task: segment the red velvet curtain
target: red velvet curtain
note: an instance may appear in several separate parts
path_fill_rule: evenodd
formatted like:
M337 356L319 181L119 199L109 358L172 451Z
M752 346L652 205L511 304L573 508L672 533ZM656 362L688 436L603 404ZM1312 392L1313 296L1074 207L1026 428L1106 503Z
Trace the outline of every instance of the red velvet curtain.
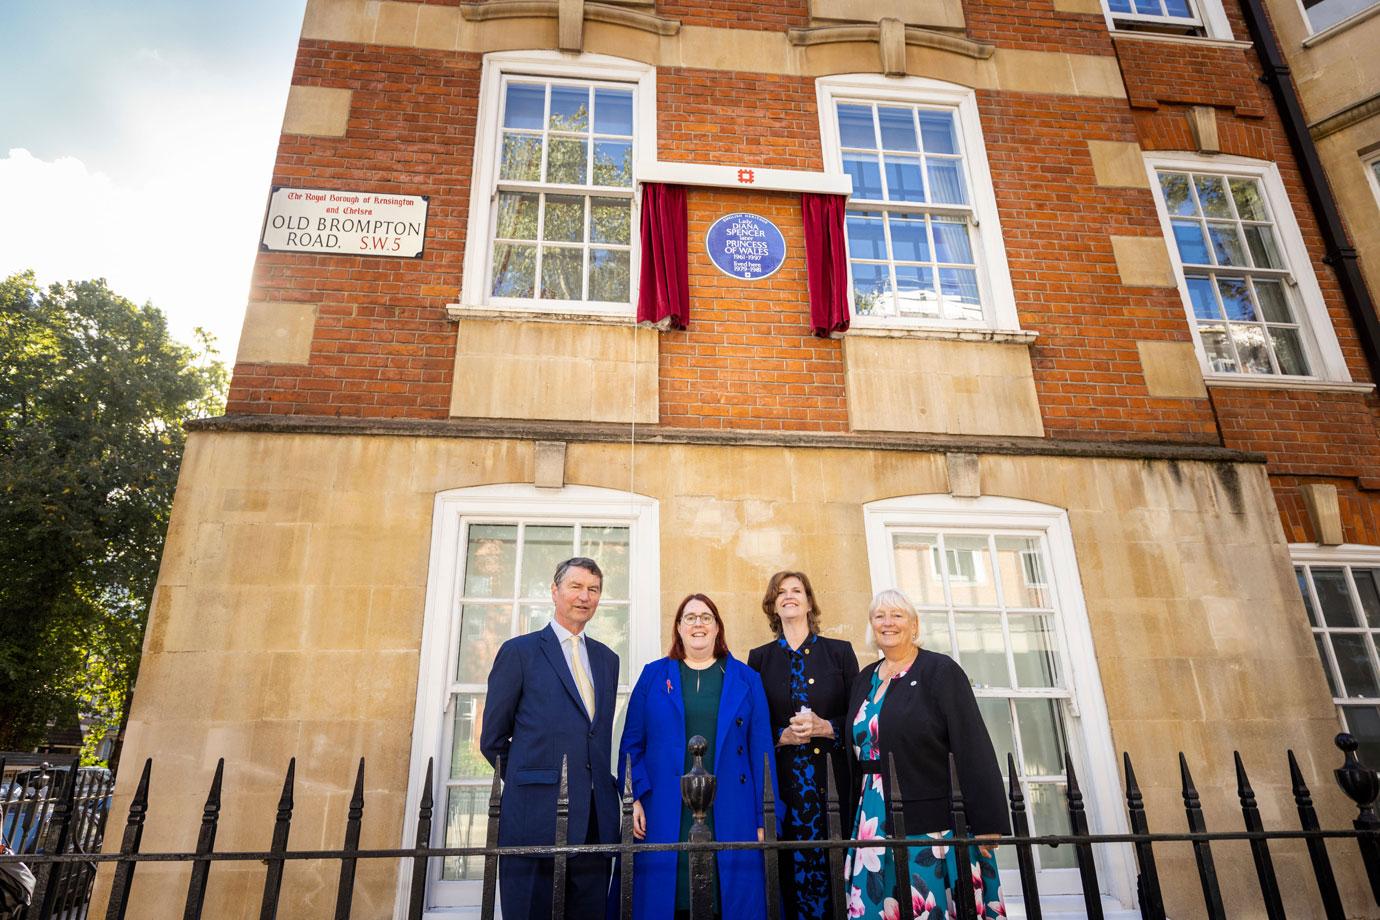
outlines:
M689 322L688 274L688 230L686 189L682 186L647 183L643 185L641 225L641 267L637 319L639 323L650 323L660 328L685 329Z
M810 304L812 332L817 336L826 337L847 331L850 323L848 304L845 222L846 196L829 194L803 193L802 200L808 291Z

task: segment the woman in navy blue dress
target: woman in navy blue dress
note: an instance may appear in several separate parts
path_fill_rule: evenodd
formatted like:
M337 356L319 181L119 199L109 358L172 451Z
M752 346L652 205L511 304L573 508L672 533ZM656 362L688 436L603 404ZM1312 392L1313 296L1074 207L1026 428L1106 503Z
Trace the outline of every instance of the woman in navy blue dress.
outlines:
M761 675L770 713L780 788L782 840L815 840L827 837L827 760L833 761L843 827L850 827L857 790L851 779L846 718L849 689L860 668L851 644L819 635L820 612L809 578L802 572L783 571L771 576L761 607L777 639L751 651L747 664ZM784 916L790 920L815 920L828 914L828 859L824 850L796 850L783 853L779 863Z

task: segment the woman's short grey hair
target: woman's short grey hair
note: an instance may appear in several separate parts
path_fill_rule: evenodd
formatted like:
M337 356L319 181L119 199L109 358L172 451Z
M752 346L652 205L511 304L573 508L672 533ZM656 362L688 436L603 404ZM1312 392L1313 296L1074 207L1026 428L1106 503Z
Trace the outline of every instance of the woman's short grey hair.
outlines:
M891 588L883 590L874 595L869 606L865 641L870 648L877 649L874 632L871 623L871 618L873 614L882 609L897 609L903 611L909 615L915 626L915 643L917 647L921 646L919 613L907 596L898 589Z

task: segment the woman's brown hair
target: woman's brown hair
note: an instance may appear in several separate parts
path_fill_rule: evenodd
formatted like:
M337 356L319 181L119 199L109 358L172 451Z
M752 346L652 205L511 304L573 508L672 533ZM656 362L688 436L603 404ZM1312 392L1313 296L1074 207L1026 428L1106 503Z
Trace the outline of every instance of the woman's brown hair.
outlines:
M714 602L706 595L699 593L692 593L681 601L677 609L673 625L673 642L667 656L674 660L684 660L686 656L684 645L678 629L686 606L692 601L697 600L705 604L712 614L718 628L713 653L716 659L726 658L730 653L726 642L724 624L718 609Z
M791 571L780 571L771 576L762 602L762 608L773 632L779 638L782 634L781 620L775 609L775 601L780 591L782 583L789 578L796 578L801 582L810 606L807 616L809 628L812 633L819 633L819 620L821 612L809 579L803 572Z

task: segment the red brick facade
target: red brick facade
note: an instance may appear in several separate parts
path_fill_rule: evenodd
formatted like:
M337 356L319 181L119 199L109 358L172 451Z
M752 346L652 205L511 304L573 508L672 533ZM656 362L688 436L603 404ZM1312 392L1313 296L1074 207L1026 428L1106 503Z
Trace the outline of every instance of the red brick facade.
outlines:
M1210 399L1158 399L1148 393L1136 342L1193 340L1177 289L1124 286L1113 253L1110 236L1163 238L1151 189L1097 185L1087 141L1138 142L1146 151L1193 151L1195 145L1185 113L1190 105L1214 106L1222 152L1278 162L1352 378L1370 380L1302 184L1253 51L1184 41L1112 39L1102 18L1008 0L969 0L967 37L1008 49L1105 56L1119 62L1127 99L982 89L978 105L1021 327L1039 335L1030 350L1041 414L1049 437L1214 444L1267 453L1289 539L1313 539L1296 489L1322 476L1339 485L1349 541L1379 543L1380 403L1373 393L1213 387ZM292 83L353 90L344 137L282 136L273 183L313 187L358 187L430 196L425 255L416 260L260 253L249 299L318 305L309 361L303 365L238 364L227 412L366 417L444 418L448 414L457 337L444 308L458 299L467 231L482 55L304 39ZM690 329L660 337L660 425L668 427L847 432L848 418L841 343L809 335L799 198L795 194L690 189ZM656 75L659 159L815 171L824 168L814 80L808 77L662 66ZM716 215L744 208L764 213L784 231L790 257L767 282L738 283L715 270L696 243ZM654 12L692 26L778 32L811 25L805 0L709 5L661 1ZM1246 34L1228 0L1237 37Z

